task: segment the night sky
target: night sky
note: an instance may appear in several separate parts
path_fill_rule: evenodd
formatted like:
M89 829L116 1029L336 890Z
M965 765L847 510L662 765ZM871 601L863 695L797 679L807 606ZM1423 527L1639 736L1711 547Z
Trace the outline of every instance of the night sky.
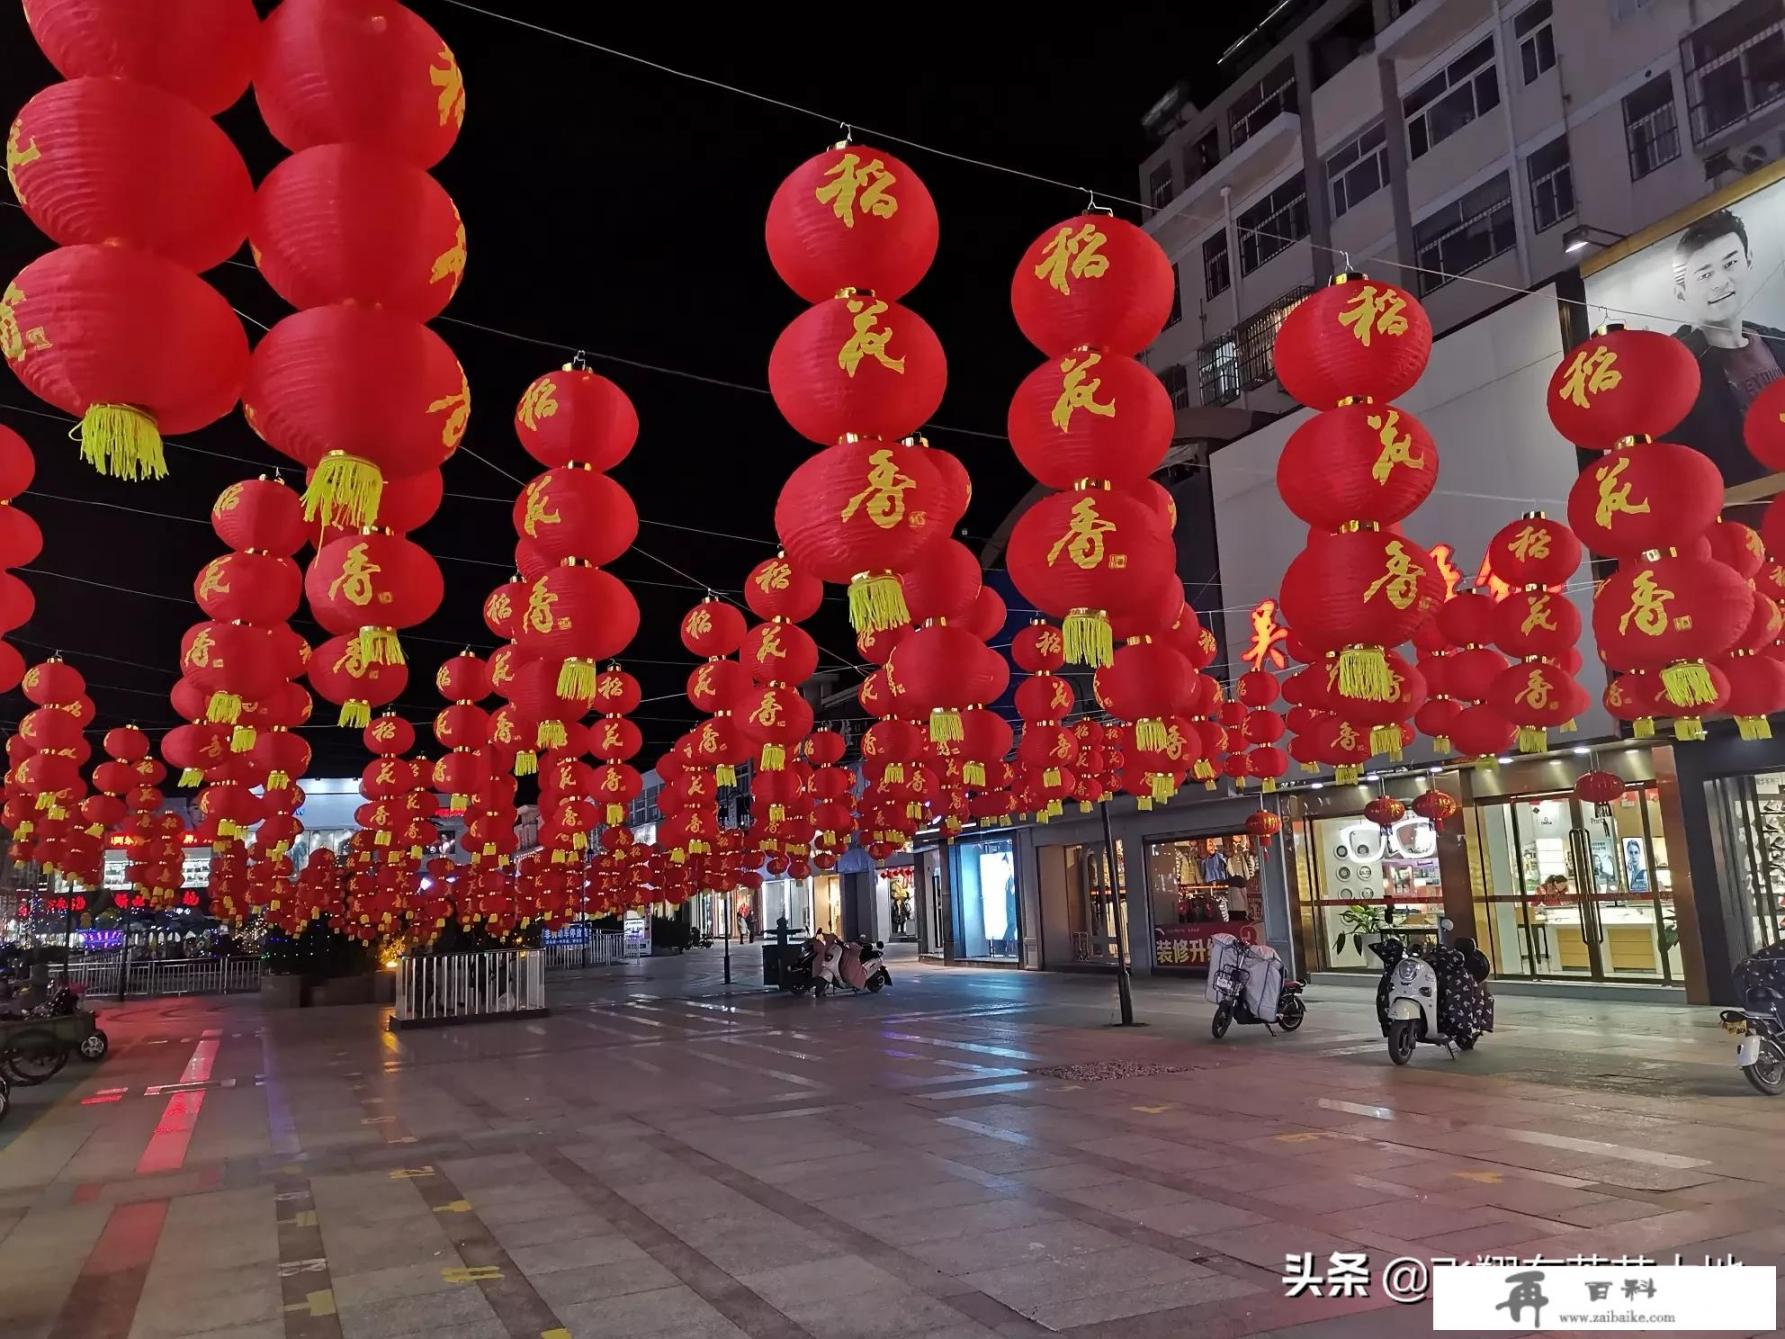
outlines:
M469 263L463 287L436 326L469 373L474 408L465 445L446 466L446 502L415 538L442 562L448 598L433 620L404 634L411 685L397 705L432 753L433 667L464 645L487 651L495 641L480 619L482 596L508 573L514 539L509 508L522 482L540 469L514 440L511 413L524 385L580 348L637 403L642 425L638 448L614 475L633 494L643 521L638 549L616 565L643 609L643 630L623 663L643 681L644 768L693 717L681 694L691 661L676 636L679 617L707 585L736 592L748 568L771 551L773 497L808 446L782 422L766 392L766 358L776 335L803 307L770 270L761 235L767 201L786 172L837 138L835 120L854 123L858 141L874 144L873 129L1131 198L1145 144L1139 117L1178 78L1215 88L1214 56L1265 7L1236 3L1196 19L1184 3L1019 9L959 27L960 9L934 6L762 12L754 25L705 26L690 12L650 22L609 6L490 0L490 7L644 57L822 111L833 123L713 89L436 0L414 2L458 55L469 99L463 134L436 172L468 224ZM37 595L37 615L10 638L31 661L58 649L87 676L101 727L132 720L151 730L177 724L168 702L182 632L201 616L189 595L198 567L223 549L206 520L216 493L238 478L289 464L253 437L237 413L169 448L169 479L130 485L100 477L79 462L65 422L9 375L0 375L0 421L24 434L38 455L37 483L19 502L44 527L45 552L25 578ZM950 359L949 389L929 437L965 461L976 488L963 533L970 543L993 532L1029 484L1002 438L1008 396L1038 359L1010 318L1007 287L1017 255L1039 231L1085 204L1085 196L881 140L920 174L937 201L943 231L934 269L906 301L936 328ZM31 40L18 5L0 6L0 109L7 119L55 74ZM269 326L289 311L246 261L206 275L242 314ZM357 772L365 757L356 734L333 727L334 707L317 704L313 774ZM285 152L268 137L249 95L221 119L259 180ZM18 209L0 207L0 272L8 277L50 246ZM838 591L814 625L829 670L856 658ZM9 730L28 705L16 692L0 703ZM318 643L322 633L300 615L297 628Z

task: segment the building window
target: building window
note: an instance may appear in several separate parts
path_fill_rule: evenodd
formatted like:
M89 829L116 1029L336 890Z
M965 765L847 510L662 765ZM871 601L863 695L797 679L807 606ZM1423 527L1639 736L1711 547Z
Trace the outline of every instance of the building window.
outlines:
M1246 140L1263 129L1280 114L1297 111L1297 96L1293 62L1286 61L1238 97L1229 108L1230 142L1236 151Z
M1231 332L1200 347L1198 353L1199 395L1200 403L1205 406L1225 405L1236 399L1240 393L1237 347Z
M1689 116L1694 140L1698 144L1739 123L1785 96L1785 7L1777 0L1746 0L1693 31L1680 43Z
M1185 148L1184 155L1184 174L1187 181L1197 181L1219 164L1221 156L1218 132L1212 125L1199 140Z
M1526 160L1535 231L1540 233L1574 214L1575 206L1568 141L1564 133L1533 152Z
M1275 378L1273 353L1277 335L1289 311L1312 289L1304 283L1282 295L1267 307L1247 318L1232 333L1236 346L1242 389L1249 390L1265 385Z
M1171 166L1169 162L1164 162L1155 167L1149 178L1149 198L1152 205L1156 208L1164 206L1174 196Z
M1205 282L1205 299L1211 300L1229 288L1231 280L1230 263L1226 232L1224 230L1203 241L1202 254Z
M1420 295L1429 294L1456 276L1476 268L1516 246L1516 233L1509 174L1503 173L1415 225L1415 237Z
M1670 72L1664 71L1622 99L1631 181L1639 180L1678 157L1681 147Z
M1191 405L1187 370L1183 364L1174 364L1161 371L1160 378L1170 395L1174 409L1188 409Z
M971 843L956 843L953 853L955 857L954 940L960 956L970 959L1019 960L1022 936L1013 838L1003 837Z
M1182 307L1180 274L1178 265L1174 262L1172 266L1173 284L1172 301L1166 324L1166 328L1173 326L1181 319Z
M1408 131L1410 157L1416 159L1499 104L1500 93L1494 59L1493 39L1490 35L1404 98L1403 109Z
M1310 226L1304 175L1297 174L1241 213L1236 220L1239 236L1241 274L1249 274L1296 242L1309 236Z
M1326 165L1334 218L1342 217L1347 211L1386 185L1389 178L1385 127L1378 121L1327 158Z
M1543 73L1554 67L1556 61L1552 17L1552 0L1537 0L1514 18L1513 29L1515 39L1518 43L1524 84L1530 85Z

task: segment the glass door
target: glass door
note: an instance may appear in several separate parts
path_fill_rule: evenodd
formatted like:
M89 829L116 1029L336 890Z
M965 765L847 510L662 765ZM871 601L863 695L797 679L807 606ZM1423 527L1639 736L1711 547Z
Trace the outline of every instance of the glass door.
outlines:
M1720 803L1713 808L1720 826L1727 868L1733 873L1733 896L1746 913L1741 917L1748 955L1785 938L1785 772L1719 778L1715 783Z

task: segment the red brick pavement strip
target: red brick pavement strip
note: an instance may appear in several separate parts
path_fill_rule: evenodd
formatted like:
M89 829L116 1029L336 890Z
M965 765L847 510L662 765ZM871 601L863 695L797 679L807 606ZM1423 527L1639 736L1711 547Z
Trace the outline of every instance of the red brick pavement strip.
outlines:
M114 1207L50 1331L51 1339L122 1339L128 1335L168 1211L169 1201L162 1199Z

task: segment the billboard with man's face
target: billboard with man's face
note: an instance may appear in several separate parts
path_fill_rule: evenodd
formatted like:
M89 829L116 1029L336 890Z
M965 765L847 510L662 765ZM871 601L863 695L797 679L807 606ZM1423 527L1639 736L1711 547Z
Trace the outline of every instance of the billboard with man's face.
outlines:
M1586 275L1587 316L1593 325L1608 321L1677 335L1697 357L1701 373L1701 391L1690 415L1668 438L1699 448L1719 464L1727 485L1741 484L1769 472L1744 449L1742 421L1755 396L1785 370L1785 183L1780 181L1728 203L1713 199L1685 226Z

